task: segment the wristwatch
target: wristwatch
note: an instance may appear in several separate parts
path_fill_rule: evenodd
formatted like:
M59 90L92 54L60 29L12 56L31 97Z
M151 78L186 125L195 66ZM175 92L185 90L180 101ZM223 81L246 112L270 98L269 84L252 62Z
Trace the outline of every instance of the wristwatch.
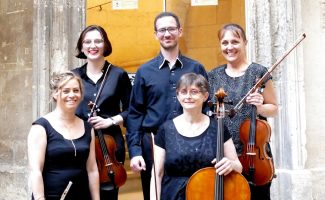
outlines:
M110 116L110 120L111 120L113 125L117 125L116 121L111 117Z

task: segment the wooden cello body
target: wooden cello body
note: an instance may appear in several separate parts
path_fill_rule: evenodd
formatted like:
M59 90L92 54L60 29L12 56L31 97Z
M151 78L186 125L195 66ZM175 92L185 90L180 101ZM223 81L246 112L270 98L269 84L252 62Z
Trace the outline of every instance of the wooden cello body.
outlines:
M213 167L208 167L199 170L192 175L189 180L186 187L186 200L235 200L250 200L250 189L249 185L244 176L239 173L234 171L229 174L225 176L216 174L216 169ZM216 116L218 123L218 128L216 146L216 154L217 162L223 158L223 147L224 143L223 134L224 134L223 127L224 125L223 120L225 112L223 99L226 95L222 88L216 94L216 98L218 99L216 112Z
M242 174L236 172L232 172L226 176L223 177L223 182L224 188L223 192L223 197L222 199L215 197L215 187L216 187L215 183L216 175L216 169L213 167L209 167L201 169L191 176L188 182L186 190L186 200L217 200L215 199L222 200L250 200L250 189L248 183L245 178Z
M271 133L271 129L269 125L265 120L261 120L256 118L256 107L254 106L253 112L251 120L247 119L243 121L240 127L240 138L244 146L242 155L238 157L243 167L243 173L249 182L255 185L264 185L268 183L273 179L274 175L274 167L273 160L267 153L267 145L270 140Z

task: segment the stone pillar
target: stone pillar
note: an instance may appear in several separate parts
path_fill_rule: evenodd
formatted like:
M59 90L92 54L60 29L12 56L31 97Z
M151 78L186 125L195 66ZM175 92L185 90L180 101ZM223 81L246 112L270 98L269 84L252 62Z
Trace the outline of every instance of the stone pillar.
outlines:
M33 100L32 98L33 105L32 109L33 115L33 120L47 113L52 109L52 105L50 102L50 95L49 84L50 76L53 71L67 70L75 67L81 65L81 60L75 58L75 47L81 31L82 31L85 26L85 12L86 4L85 0L71 0L67 1L63 0L35 0L33 7L33 65ZM27 181L18 180L12 185L18 185L18 183L23 182L27 185ZM30 199L30 191L26 191L29 196L21 199ZM11 198L15 200L20 198Z
M34 22L33 29L34 35L33 50L33 75L34 79L33 90L35 98L33 102L33 118L36 118L46 113L51 110L49 87L49 79L52 72L55 71L73 68L81 64L81 61L75 57L75 47L80 33L85 26L85 10L86 4L85 0L72 0L68 1L62 0L36 0L34 3Z
M305 168L306 159L306 122L304 80L304 71L302 45L300 45L290 54L287 57L272 73L279 106L279 112L277 117L269 120L273 128L271 142L276 170L277 178L272 181L272 200L283 200L312 199L311 172ZM249 48L249 56L251 60L262 64L267 67L271 67L293 44L302 34L301 0L246 0L246 5L247 21L246 19Z

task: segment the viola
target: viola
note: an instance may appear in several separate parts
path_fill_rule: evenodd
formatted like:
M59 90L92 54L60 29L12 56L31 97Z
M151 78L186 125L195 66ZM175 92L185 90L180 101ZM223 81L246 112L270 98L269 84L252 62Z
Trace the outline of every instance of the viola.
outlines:
M115 156L116 146L116 144L114 138L107 133L104 133L100 130L96 130L95 147L96 158L99 174L100 179L100 183L103 185L107 185L112 184L114 188L117 188L125 184L127 178L127 174L125 169L122 163L118 162ZM97 115L96 111L94 111L93 116Z
M241 174L234 171L226 176L216 174L216 169L213 167L208 167L199 170L192 175L189 180L186 187L186 200L202 200L200 199L209 200L250 200L250 190L249 185L245 178ZM219 89L215 95L218 101L216 105L217 109L215 117L218 122L218 126L216 155L217 161L221 160L223 157L223 150L224 140L223 135L224 133L223 128L224 126L223 119L225 115L225 111L224 104L223 100L226 95L223 89Z
M271 133L271 129L269 125L265 120L261 120L256 118L256 106L252 105L253 107L253 112L251 116L251 119L247 119L243 121L240 127L240 138L244 146L243 154L238 157L243 167L243 173L249 182L255 185L264 185L271 181L275 175L274 172L274 166L273 159L268 155L266 150L266 146L270 140Z

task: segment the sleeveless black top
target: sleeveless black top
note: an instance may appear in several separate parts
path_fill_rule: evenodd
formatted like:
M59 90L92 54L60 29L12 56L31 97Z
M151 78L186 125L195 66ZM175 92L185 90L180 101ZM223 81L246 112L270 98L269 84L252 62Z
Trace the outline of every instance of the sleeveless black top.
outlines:
M89 155L91 138L91 126L84 121L85 133L79 138L73 139L74 147L71 140L65 138L52 127L48 120L44 118L40 118L32 123L43 126L45 128L47 136L47 143L44 166L42 175L43 175L45 198L48 199L59 200L63 192L71 180L72 184L66 196L65 200L72 200L91 199L90 194L88 176L86 166L87 160Z

